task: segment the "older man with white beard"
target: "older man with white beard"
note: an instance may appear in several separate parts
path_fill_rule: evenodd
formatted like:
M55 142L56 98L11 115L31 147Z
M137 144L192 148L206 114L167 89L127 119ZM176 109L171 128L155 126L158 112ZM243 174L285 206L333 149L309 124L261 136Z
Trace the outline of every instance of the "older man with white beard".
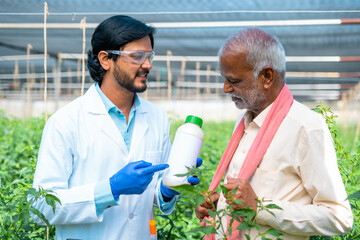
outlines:
M230 95L238 108L247 110L237 121L234 132L216 171L209 190L213 192L211 198L218 210L224 209L230 203L234 209L250 208L257 212L258 200L265 199L269 203L278 205L283 210L273 210L274 215L262 210L256 218L256 223L260 225L260 231L264 232L271 227L282 232L282 239L304 240L313 235L338 235L347 233L352 227L353 217L338 167L336 154L330 132L322 116L294 100L285 82L285 52L280 42L274 37L259 29L246 29L230 38L219 51L219 57L221 74L225 79L223 90ZM221 227L216 235L206 236L210 239L245 239L244 232L235 230L231 234ZM194 210L200 220L209 217L209 209L214 210L208 199ZM223 193L217 193L216 189L225 173L224 187L234 193L231 198ZM230 217L221 216L222 226L229 226ZM257 229L251 229L250 238L254 239L258 233ZM234 221L233 229L241 223ZM239 200L244 204L239 204L234 200Z

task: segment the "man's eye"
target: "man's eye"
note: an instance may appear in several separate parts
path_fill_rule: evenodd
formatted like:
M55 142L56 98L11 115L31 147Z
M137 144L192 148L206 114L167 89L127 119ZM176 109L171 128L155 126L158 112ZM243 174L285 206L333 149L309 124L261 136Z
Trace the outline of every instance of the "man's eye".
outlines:
M136 53L135 54L131 54L130 57L134 59L138 60L142 59L143 55L144 54Z
M227 79L229 83L234 84L239 82L239 80L229 79Z
M221 80L224 82L227 81L232 84L236 84L237 83L241 81L236 79L227 78L223 76L221 76Z

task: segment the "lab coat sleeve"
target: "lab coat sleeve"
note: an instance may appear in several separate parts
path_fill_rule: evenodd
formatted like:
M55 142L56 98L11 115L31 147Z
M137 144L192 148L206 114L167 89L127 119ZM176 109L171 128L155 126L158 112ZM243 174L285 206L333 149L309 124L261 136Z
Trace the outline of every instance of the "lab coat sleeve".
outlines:
M257 219L257 223L270 226L284 232L296 235L326 235L328 236L344 234L350 231L353 223L353 216L338 167L336 153L333 146L333 141L325 123L322 128L314 131L305 132L296 155L303 185L313 200L312 204L307 205L303 205L293 202L274 200L271 202L281 207L284 210L271 210L276 215L273 216L265 211L260 212Z
M112 194L110 183L110 179L106 179L95 184L94 195L95 200L96 210L98 216L102 217L103 211L108 208L117 205L117 203L114 198Z
M45 215L51 224L72 224L98 222L103 219L97 217L94 199L94 193L95 183L91 183L69 188L68 181L73 171L73 161L75 145L75 137L72 127L76 125L67 118L54 114L48 121L44 129L39 152L37 166L35 172L33 186L37 189L40 187L47 190L52 190L54 194L60 199L61 205L57 204L55 214L50 206L46 204L45 199L41 199L35 202L33 206ZM40 224L45 224L36 216L32 215L34 221Z
M165 214L169 214L173 211L178 197L177 196L173 198L170 202L165 202L162 197L161 194L160 187L161 181L163 177L163 172L165 171L162 171L158 176L157 187L156 185L155 194L155 202L161 211L161 212ZM170 125L168 117L167 117L165 113L164 120L165 124L164 129L165 129L163 137L164 141L163 142L162 149L161 162L163 163L167 163L171 148L170 131Z

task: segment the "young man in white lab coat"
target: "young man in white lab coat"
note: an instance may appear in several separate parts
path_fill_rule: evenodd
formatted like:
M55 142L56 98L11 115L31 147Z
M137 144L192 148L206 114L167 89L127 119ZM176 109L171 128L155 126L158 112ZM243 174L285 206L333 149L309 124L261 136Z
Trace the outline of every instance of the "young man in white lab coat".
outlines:
M170 214L175 206L177 192L163 186L161 181L171 146L169 135L169 119L162 109L139 97L136 93L145 91L147 78L152 66L154 41L153 37L154 29L135 19L125 16L114 16L102 22L96 29L91 40L92 48L88 54L88 67L92 78L96 83L91 86L84 96L80 97L59 110L48 120L43 133L34 180L34 188L52 189L61 201L54 214L44 200L36 202L35 207L42 212L49 221L56 226L56 239L112 240L150 239L149 222L153 214L154 201L163 213ZM197 177L188 179L189 183L198 184ZM36 222L42 222L37 217L33 216Z

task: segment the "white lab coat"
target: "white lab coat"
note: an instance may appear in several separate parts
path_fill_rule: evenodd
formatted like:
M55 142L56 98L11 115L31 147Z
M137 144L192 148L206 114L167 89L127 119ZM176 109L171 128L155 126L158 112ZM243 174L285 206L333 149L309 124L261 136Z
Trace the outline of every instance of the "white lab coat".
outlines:
M156 173L146 191L140 195L121 195L117 205L104 210L101 214L97 215L94 199L94 187L97 182L107 179L130 162L142 160L156 164L167 162L171 144L169 137L169 121L165 111L145 100L140 98L140 105L136 110L135 124L132 138L130 151L128 152L122 136L106 110L104 105L93 84L85 95L75 100L57 111L47 122L43 133L34 180L34 187L54 190L62 203L53 215L52 209L42 200L33 205L42 212L51 223L56 225L56 239L112 240L150 239L149 221L153 213L153 202L158 203L158 190L162 173ZM35 221L42 222L37 217L33 216ZM170 213L172 209L166 213Z

